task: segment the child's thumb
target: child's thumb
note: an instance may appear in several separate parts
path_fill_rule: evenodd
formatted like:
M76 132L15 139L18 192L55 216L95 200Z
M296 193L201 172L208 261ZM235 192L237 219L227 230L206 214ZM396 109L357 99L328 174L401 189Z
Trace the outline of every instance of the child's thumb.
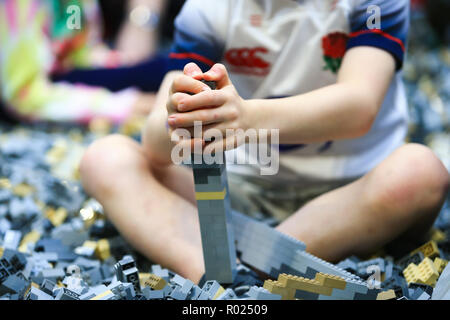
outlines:
M213 81L217 82L217 88L219 89L223 87L231 84L228 73L224 65L219 63L215 64L214 64L212 68L207 72L203 74L203 79L204 79L208 81Z
M202 74L202 71L198 65L192 62L186 64L183 71L185 75L190 76L196 78L194 77L198 76Z

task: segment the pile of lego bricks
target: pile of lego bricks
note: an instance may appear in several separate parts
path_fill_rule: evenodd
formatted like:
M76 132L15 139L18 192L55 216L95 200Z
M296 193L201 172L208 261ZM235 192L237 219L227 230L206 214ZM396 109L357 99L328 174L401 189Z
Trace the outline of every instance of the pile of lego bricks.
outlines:
M280 233L266 223L233 212L233 225L238 255L243 264L238 265L234 283L227 286L212 280L197 284L157 265L153 265L130 247L106 219L101 204L85 195L80 184L78 170L79 161L87 145L102 134L93 129L81 131L77 128L66 129L37 126L10 127L2 124L0 134L0 299L65 300L163 299L168 300L315 299L429 299L450 255L449 220L441 218L440 229L436 228L431 241L405 257L394 261L391 257L379 257L364 262L353 256L335 266L311 255L303 243ZM259 270L269 275L272 280L263 281L249 267ZM442 217L448 217L448 206L443 209ZM271 245L261 246L267 240Z

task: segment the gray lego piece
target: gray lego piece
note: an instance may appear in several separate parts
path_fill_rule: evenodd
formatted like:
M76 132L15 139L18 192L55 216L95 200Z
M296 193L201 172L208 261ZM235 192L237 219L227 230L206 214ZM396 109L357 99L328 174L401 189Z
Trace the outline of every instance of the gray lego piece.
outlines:
M447 296L447 299L450 299L449 295L450 289L450 262L444 269L441 274L436 284L432 294L432 300L444 300L444 297Z
M196 285L194 285L191 290L189 295L188 296L188 300L198 300L199 297L203 292L200 287L199 287Z
M117 299L128 299L130 300L137 295L134 289L134 284L130 283L123 283L119 281L115 283L108 286L107 288L113 292Z
M144 287L146 288L142 289L142 293L147 300L159 299L163 299L165 295L163 290L150 290L152 289L148 287Z
M202 286L202 291L206 293L209 300L212 300L221 286L220 285L216 280L209 280L211 281L206 281L203 287Z
M184 292L182 292L180 287L178 287L173 290L172 291L169 295L169 297L175 300L186 300L188 294Z
M28 300L54 300L54 298L50 295L43 291L33 286L31 286L30 291L28 294Z
M281 295L275 294L270 293L269 291L264 288L255 286L252 286L248 292L247 295L248 295L250 299L257 300L281 300Z
M50 295L53 295L53 292L57 284L47 279L45 279L42 283L40 287L42 291Z
M56 282L61 279L64 278L65 274L64 270L62 269L46 269L41 271L40 270L39 276L41 276L54 282Z
M78 294L68 289L64 288L59 288L54 291L55 299L56 300L80 300Z
M281 271L282 266L285 265L294 270L296 275L313 278L316 272L321 272L339 276L350 279L359 279L356 275L352 274L305 251L306 247L304 243L298 240L288 236L264 224L233 210L233 220L234 232L237 243L237 251L241 253L240 260L276 278Z
M367 267L375 265L379 267L380 268L380 272L385 272L385 263L384 259L380 258L375 258L377 259L373 259L362 262L359 262L357 265L359 274L366 274L367 272Z
M189 295L190 291L191 291L194 285L194 284L191 280L187 279L186 280L181 287L180 291L181 290L184 293L186 293L186 295Z
M13 230L7 230L4 236L3 243L3 248L8 249L15 250L18 248L22 235L23 234L19 231Z
M197 196L197 205L199 216L200 227L205 268L205 280L211 280L215 279L221 283L233 283L234 278L236 271L236 254L232 223L230 199L226 171L226 164L207 164L203 162L197 165L195 157L199 155L193 155L191 159L195 161L192 165L195 184L196 195L207 193L216 193L215 197L208 199L202 199ZM224 196L216 196L222 194L224 192Z
M237 298L236 294L235 293L231 288L227 288L222 294L218 296L216 300L229 300Z
M6 294L8 293L15 294L19 294L19 296L22 296L30 285L30 282L22 278L21 276L17 275L11 275L5 280L0 284L0 295Z
M152 265L150 274L151 273L162 278L167 282L169 281L169 274L168 269L162 269L160 265Z
M79 296L80 300L89 300L107 291L108 290L106 286L104 285L99 285L97 286L96 286L89 288L88 292L85 293ZM114 297L114 294L113 295Z
M186 280L186 279L177 274L174 274L176 275L172 278L171 282L172 282L180 286L183 286Z
M98 268L101 266L100 262L101 261L88 259L84 257L77 257L73 262L73 264L78 266L82 269L84 270L88 270L92 268Z

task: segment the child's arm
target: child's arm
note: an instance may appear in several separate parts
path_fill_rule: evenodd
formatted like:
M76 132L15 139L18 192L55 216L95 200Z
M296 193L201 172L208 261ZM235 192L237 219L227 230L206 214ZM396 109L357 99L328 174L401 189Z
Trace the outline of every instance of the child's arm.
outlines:
M389 53L377 48L361 46L349 50L346 54L339 72L337 83L308 93L287 98L243 100L237 93L229 79L224 66L218 64L202 76L207 80L217 81L219 90L202 92L194 96L188 96L180 100L177 107L180 112L169 117L169 125L173 128L184 127L188 128L193 126L193 122L199 120L205 124L209 124L208 128L215 128L221 130L225 136L225 129L280 129L280 143L308 143L339 139L354 138L364 135L369 131L380 107L395 71L395 61ZM234 141L225 142L233 145Z
M389 53L381 49L361 46L350 49L345 55L338 76L337 83L303 94L288 98L272 100L248 100L249 114L255 115L252 125L257 129L262 128L280 128L280 143L305 143L320 142L330 140L354 138L364 135L369 131L381 106L395 71L395 61Z

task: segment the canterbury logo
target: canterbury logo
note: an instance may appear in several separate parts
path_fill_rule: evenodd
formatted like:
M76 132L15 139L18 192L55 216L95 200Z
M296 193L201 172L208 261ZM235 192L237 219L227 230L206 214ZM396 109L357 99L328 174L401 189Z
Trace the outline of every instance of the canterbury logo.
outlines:
M268 53L267 49L263 47L256 47L254 48L237 48L228 50L225 54L225 59L227 63L231 66L231 71L236 73L240 73L263 76L268 74L270 66L270 63L262 59L261 55Z

